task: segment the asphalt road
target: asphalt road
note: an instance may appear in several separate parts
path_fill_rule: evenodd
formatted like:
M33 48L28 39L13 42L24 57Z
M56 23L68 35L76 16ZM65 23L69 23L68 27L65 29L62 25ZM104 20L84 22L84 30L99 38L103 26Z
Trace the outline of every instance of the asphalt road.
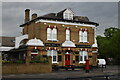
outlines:
M94 69L90 70L90 72L88 73L84 72L86 71L82 69L75 69L74 71L70 70L67 71L62 69L58 71L53 71L52 73L40 74L17 74L3 75L3 79L1 80L120 80L120 76L119 72L120 72L119 66L107 66L107 68L102 70L102 68Z

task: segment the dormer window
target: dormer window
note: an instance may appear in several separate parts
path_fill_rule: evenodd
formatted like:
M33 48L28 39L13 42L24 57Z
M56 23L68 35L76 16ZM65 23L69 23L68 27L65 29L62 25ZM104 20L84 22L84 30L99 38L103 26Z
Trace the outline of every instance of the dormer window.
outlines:
M69 20L73 20L73 13L71 9L66 9L63 14L63 18Z

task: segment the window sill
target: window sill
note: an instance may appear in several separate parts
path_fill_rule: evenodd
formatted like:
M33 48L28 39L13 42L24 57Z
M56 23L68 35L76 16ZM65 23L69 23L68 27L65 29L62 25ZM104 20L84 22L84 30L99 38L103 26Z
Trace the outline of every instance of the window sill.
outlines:
M53 41L58 42L60 40L45 40L48 41Z
M79 40L79 43L90 43L88 42L80 42Z
M59 64L59 62L51 62L54 64Z
M85 61L80 61L79 64L83 63L82 64L86 63L86 61Z

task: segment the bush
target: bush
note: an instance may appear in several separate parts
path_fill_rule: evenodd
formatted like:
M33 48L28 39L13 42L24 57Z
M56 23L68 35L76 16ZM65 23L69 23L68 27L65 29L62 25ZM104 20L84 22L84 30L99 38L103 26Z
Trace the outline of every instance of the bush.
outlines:
M25 61L2 61L3 64L7 64L16 63L18 64L25 63Z
M35 63L35 61L30 61L30 63Z
M25 61L14 61L13 63L22 64L20 63L25 63Z
M41 63L48 63L48 60L45 60Z
M36 58L36 60L40 60L40 57L42 56L38 55L34 58Z
M13 63L13 61L2 61L3 64Z
M42 63L42 61L34 61L37 63Z

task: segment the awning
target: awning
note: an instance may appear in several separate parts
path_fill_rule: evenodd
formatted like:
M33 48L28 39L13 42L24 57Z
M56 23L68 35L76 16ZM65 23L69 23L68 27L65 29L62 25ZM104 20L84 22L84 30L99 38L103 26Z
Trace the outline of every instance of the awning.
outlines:
M74 43L71 41L66 41L61 45L64 47L76 47Z
M44 46L43 42L39 39L35 39L37 38L33 39L30 39L27 43L26 45L29 46Z

